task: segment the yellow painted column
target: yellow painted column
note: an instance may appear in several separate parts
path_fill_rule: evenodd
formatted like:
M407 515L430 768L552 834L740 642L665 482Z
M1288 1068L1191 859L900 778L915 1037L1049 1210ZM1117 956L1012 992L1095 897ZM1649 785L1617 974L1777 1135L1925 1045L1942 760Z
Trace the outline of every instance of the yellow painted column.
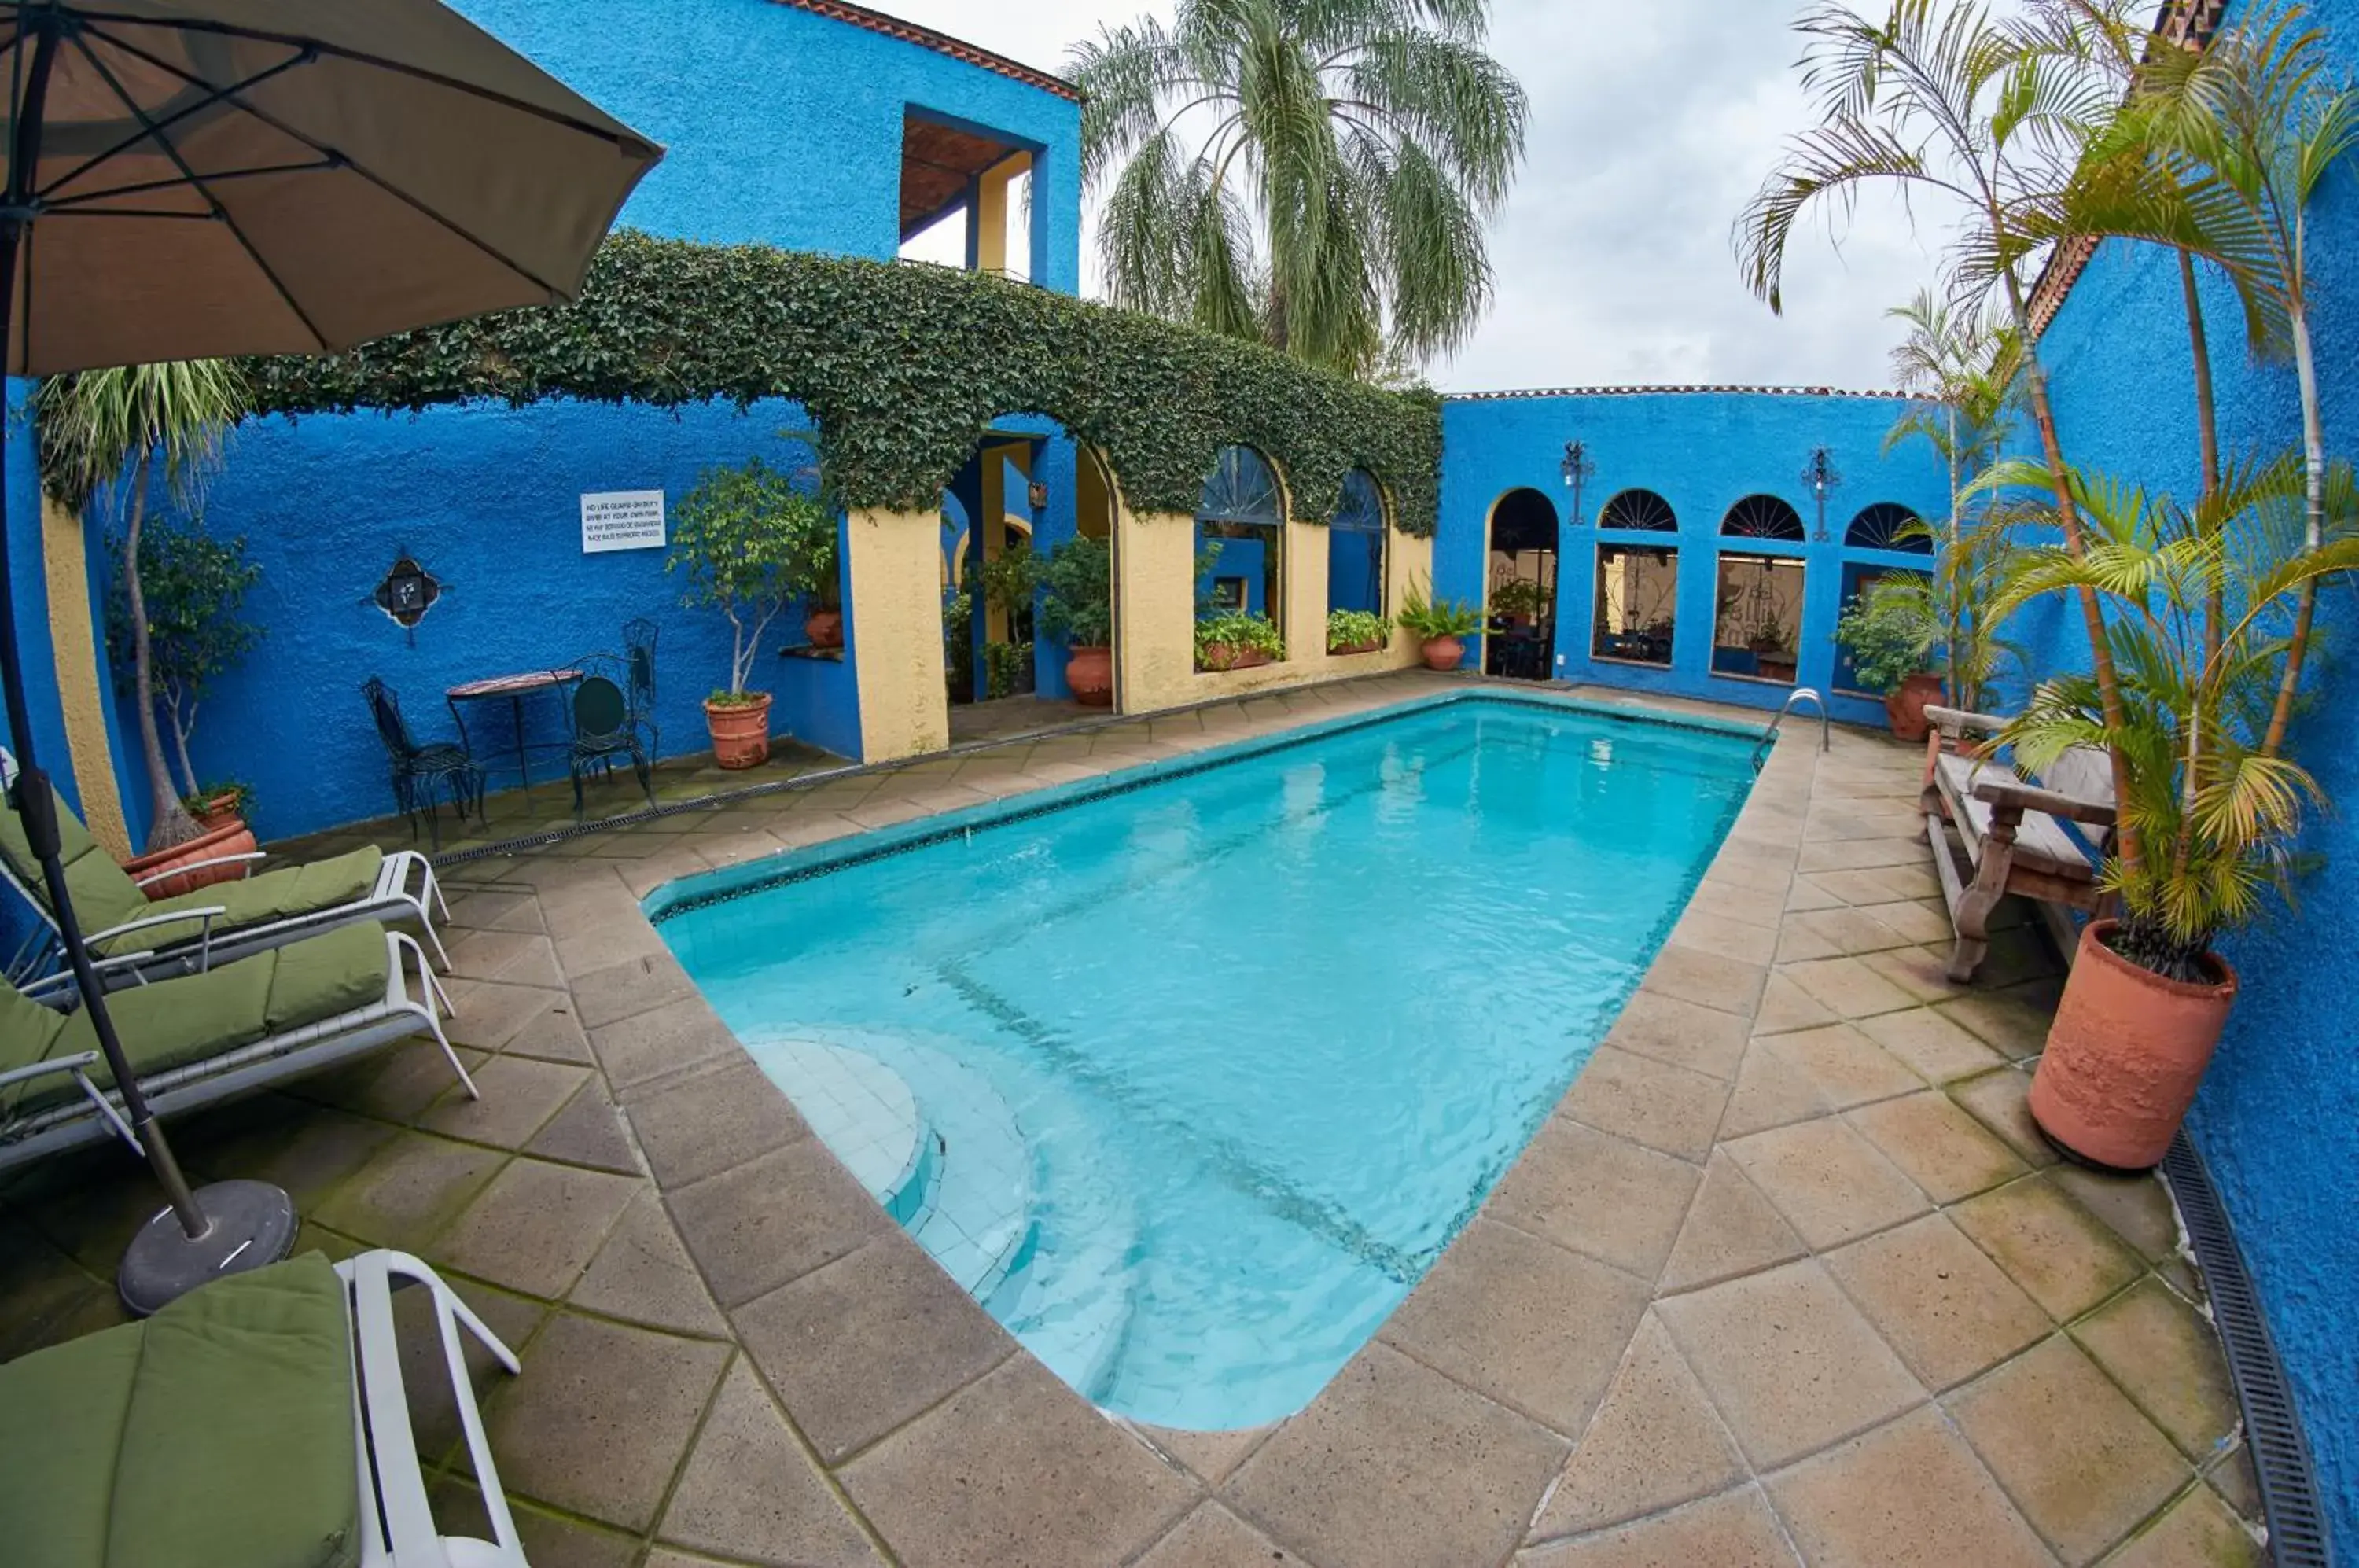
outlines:
M1012 180L1032 168L1030 152L1018 152L978 176L972 220L975 227L977 269L985 273L1005 274L1007 269L1009 218L1008 189Z
M42 538L50 636L71 764L86 826L102 847L120 861L131 858L132 849L105 722L105 688L101 677L101 642L92 604L83 519L44 495L42 502Z
M1114 552L1117 653L1125 713L1147 713L1192 701L1194 612L1193 519L1182 514L1136 514L1125 506L1116 506L1118 542Z
M944 750L950 740L940 591L940 514L863 509L852 513L846 528L849 618L859 702L864 762L877 763Z

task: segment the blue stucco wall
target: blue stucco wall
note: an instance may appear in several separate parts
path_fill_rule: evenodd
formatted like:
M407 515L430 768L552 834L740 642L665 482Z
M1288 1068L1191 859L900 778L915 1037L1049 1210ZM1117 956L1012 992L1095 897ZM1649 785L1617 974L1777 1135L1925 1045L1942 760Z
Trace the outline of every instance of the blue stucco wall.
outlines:
M1775 709L1788 688L1712 674L1718 554L1723 550L1801 556L1808 563L1797 682L1828 691L1834 674L1833 628L1840 611L1844 563L1923 564L1920 558L1847 550L1841 541L1850 518L1872 502L1896 502L1934 519L1947 513L1947 475L1922 441L1885 453L1884 440L1908 407L1897 399L1843 396L1663 392L1448 400L1443 408L1444 457L1434 576L1437 594L1475 602L1484 593L1491 509L1502 495L1522 485L1543 492L1559 510L1560 544L1554 674L1559 678ZM1680 547L1674 662L1664 670L1592 659L1591 633L1600 541ZM1816 530L1815 508L1799 477L1815 447L1827 446L1844 481L1826 508L1829 541L1791 544L1722 539L1717 530L1729 506L1750 494L1781 496ZM1680 520L1678 534L1602 532L1593 524L1607 499L1628 487L1650 489L1667 498ZM1583 489L1583 519L1565 518L1571 495L1560 473L1564 445L1584 441L1598 470ZM1836 695L1835 717L1881 723L1881 704ZM1468 662L1479 664L1481 647L1470 640Z
M2223 950L2241 972L2242 996L2189 1124L2223 1191L2299 1399L2343 1562L2359 1541L2359 1226L2350 1172L2359 1164L2359 1057L2350 1047L2359 1008L2350 980L2359 931L2359 729L2348 659L2357 602L2350 586L2333 587L2321 603L2336 658L2318 672L2316 705L2298 725L2292 745L2340 809L2313 823L2306 844L2324 864L2302 883L2299 906L2228 939ZM2072 461L2190 496L2199 483L2189 340L2175 261L2154 250L2109 245L2093 262L2041 343L2053 377L2060 436ZM2359 456L2359 176L2347 168L2333 174L2311 212L2317 346L2330 453ZM2299 439L2299 402L2288 367L2252 362L2229 291L2214 278L2205 289L2223 444L2228 453L2277 452ZM2027 629L2046 663L2078 665L2087 658L2077 615L2058 605ZM2359 0L2311 0L2312 16L2329 27L2343 74L2359 72Z

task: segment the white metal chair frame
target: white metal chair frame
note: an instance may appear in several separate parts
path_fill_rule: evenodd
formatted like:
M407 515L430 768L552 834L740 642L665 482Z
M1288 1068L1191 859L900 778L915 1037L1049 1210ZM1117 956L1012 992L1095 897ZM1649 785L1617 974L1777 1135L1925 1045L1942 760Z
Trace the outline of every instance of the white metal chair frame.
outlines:
M388 931L387 991L381 1001L139 1080L158 1115L209 1105L284 1079L317 1071L398 1040L430 1032L470 1098L481 1097L440 1023L451 1004L418 943L405 932ZM99 1054L88 1051L0 1073L0 1088L62 1073L71 1075L83 1097L44 1108L13 1124L0 1121L0 1172L57 1152L117 1135L137 1153L139 1147L122 1114L120 1093L99 1087L88 1075ZM55 1006L73 982L69 973L24 989L23 996ZM404 953L414 959L418 979L414 991L405 967Z

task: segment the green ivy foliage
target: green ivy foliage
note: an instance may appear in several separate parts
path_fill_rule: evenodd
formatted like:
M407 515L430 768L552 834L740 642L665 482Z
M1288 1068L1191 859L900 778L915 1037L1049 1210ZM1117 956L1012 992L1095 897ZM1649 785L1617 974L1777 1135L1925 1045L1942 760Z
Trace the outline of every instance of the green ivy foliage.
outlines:
M409 411L485 397L521 406L554 397L672 407L723 397L744 408L765 397L796 400L818 421L829 485L848 505L930 512L994 418L1042 413L1104 453L1134 510L1191 514L1219 448L1233 441L1255 445L1284 467L1299 516L1321 521L1333 512L1345 473L1364 466L1387 485L1402 529L1423 538L1433 533L1441 437L1439 399L1429 393L1395 393L1329 375L1269 350L999 278L935 267L826 256L759 245L710 245L620 231L603 245L577 303L510 312L386 338L338 355L248 361L256 413Z

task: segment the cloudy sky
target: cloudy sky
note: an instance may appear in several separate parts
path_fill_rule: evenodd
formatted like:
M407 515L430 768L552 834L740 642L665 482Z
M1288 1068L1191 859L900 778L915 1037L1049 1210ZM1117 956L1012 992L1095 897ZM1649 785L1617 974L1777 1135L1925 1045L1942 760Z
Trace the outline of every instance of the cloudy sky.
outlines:
M1431 379L1447 391L1627 383L1730 382L1885 387L1894 329L1883 313L1932 278L1931 235L1920 241L1897 205L1864 206L1838 249L1820 228L1799 241L1789 259L1785 316L1775 317L1743 288L1728 245L1731 222L1774 158L1780 137L1807 123L1807 107L1791 69L1798 44L1788 27L1801 0L1495 0L1492 50L1519 74L1532 103L1527 163L1491 241L1498 296L1488 321L1455 361L1429 367ZM1068 43L1152 0L875 0L888 10L1047 70L1060 68Z

